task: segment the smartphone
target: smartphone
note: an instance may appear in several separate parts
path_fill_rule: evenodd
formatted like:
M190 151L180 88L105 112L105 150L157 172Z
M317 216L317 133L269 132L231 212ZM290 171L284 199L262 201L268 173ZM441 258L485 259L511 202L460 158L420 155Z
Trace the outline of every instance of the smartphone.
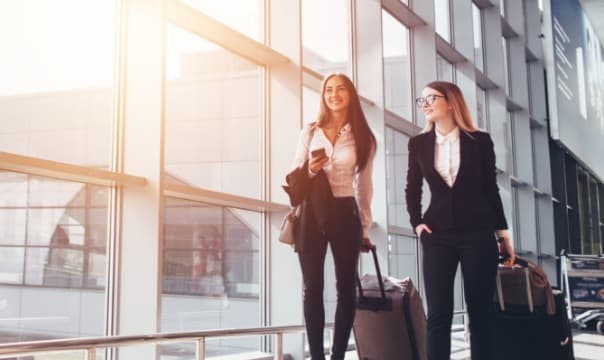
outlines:
M311 155L313 158L318 157L320 158L326 156L325 148L318 148L320 149L316 149L312 151L311 150Z

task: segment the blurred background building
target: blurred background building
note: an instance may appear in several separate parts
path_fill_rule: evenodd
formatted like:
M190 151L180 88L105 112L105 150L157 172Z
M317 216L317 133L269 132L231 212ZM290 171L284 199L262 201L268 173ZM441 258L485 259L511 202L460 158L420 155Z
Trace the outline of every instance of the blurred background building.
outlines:
M277 241L278 229L288 201L281 187L292 162L299 129L318 115L321 77L336 70L353 78L379 145L375 162L372 240L377 244L383 271L398 278L409 276L421 287L421 252L407 217L404 195L408 140L425 126L425 118L412 104L427 82L438 79L456 82L463 91L476 124L494 138L500 189L517 252L543 265L554 283L558 278L557 256L562 250L582 254L601 254L604 237L604 39L602 2L586 0L130 0L12 0L0 2L0 332L0 342L77 337L302 324L301 278L295 253ZM261 336L207 341L207 356L229 355L271 350L271 342ZM120 358L192 359L192 343L119 349ZM303 358L304 334L286 335L284 349L296 359ZM456 282L456 324L463 325L463 293L459 276ZM335 304L334 286L326 286L327 320L333 319ZM361 271L373 271L370 258L362 258ZM328 284L335 276L327 271Z

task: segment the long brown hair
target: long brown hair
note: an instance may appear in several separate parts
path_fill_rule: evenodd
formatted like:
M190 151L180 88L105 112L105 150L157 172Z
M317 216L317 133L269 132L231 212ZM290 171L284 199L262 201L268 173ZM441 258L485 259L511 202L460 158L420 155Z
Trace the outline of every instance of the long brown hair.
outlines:
M350 95L350 102L347 111L348 122L350 123L355 141L357 161L357 170L359 172L365 168L371 154L376 148L376 139L369 126L361 106L359 96L353 83L346 75L339 73L332 73L324 77L322 84L320 98L321 96L320 109L317 121L317 126L323 127L330 122L330 111L325 102L325 90L327 81L333 77L337 77L343 80L344 84Z
M462 92L456 84L444 81L434 81L427 84L425 87L430 88L439 92L444 95L452 111L452 116L455 123L460 129L467 133L478 130L475 126L473 122ZM434 125L432 122L428 121L422 132L428 132L432 130Z

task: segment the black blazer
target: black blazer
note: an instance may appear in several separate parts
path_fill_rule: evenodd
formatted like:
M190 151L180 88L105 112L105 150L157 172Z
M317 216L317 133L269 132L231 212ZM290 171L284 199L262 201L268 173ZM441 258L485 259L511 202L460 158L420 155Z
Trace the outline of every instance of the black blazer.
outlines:
M454 230L491 230L508 229L496 179L495 157L493 143L488 133L478 131L467 133L460 129L460 167L455 181L451 189L434 167L435 159L435 134L434 130L414 136L408 143L409 153L409 159L406 190L405 188L407 208L413 229L422 223L427 224L433 231ZM427 210L422 216L422 179L427 181L431 194L431 200Z

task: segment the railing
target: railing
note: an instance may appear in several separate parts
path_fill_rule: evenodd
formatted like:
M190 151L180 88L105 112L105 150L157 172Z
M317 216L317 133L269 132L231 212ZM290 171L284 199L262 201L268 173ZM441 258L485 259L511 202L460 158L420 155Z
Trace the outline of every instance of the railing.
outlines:
M61 352L71 350L81 350L86 352L85 360L95 360L97 348L108 348L120 346L182 342L195 342L195 360L205 360L205 339L212 338L237 337L255 335L275 335L274 360L283 360L283 335L289 333L298 333L306 331L304 325L280 326L258 328L226 329L191 332L162 333L146 335L129 335L48 340L0 344L0 359L11 357L53 352ZM332 329L334 324L327 324L325 329Z

